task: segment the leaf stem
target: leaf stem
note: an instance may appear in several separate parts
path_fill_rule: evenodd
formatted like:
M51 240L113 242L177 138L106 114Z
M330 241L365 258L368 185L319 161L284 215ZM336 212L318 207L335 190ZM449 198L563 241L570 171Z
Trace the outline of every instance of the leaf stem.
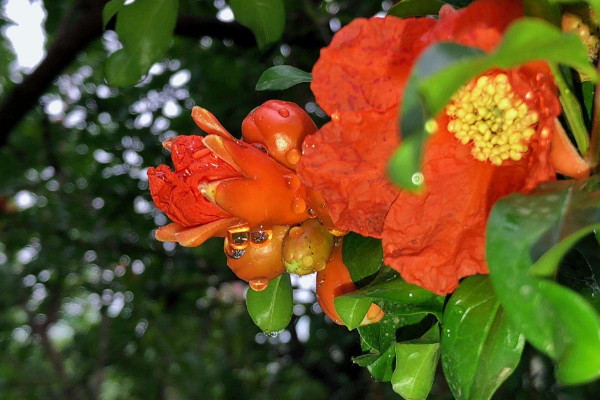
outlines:
M569 127L575 139L578 149L583 156L587 155L589 147L589 137L583 119L580 105L575 96L569 87L557 65L553 63L549 63L557 85L560 94L559 98Z

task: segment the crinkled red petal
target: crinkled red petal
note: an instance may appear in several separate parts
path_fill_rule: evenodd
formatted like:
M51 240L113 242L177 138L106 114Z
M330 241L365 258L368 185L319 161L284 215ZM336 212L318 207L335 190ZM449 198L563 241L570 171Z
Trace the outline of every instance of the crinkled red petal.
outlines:
M510 193L530 191L533 177L541 181L554 179L553 171L539 172L539 159L548 157L549 147L545 140L535 137L529 145L536 146L519 161L506 161L500 166L478 161L471 154L471 146L462 144L445 129L448 119L444 116L437 119L441 130L430 138L426 145L422 171L425 178L426 191L423 195L401 192L387 215L383 234L384 262L401 273L404 279L442 295L452 292L457 286L460 278L479 273L487 273L484 251L486 222L491 208L496 201Z
M307 137L304 142L303 154L297 167L298 175L304 184L320 192L327 203L332 220L338 229L354 231L366 236L381 237L385 217L398 192L385 178L387 161L398 144L398 136L396 126L396 110L391 110L384 114L376 112L342 113L339 118L328 123L315 134Z
M313 69L313 77L311 88L320 107L331 116L334 112L378 110L382 112L397 106L412 65L417 55L427 44L423 39L424 34L436 24L435 20L427 18L417 19L400 19L392 17L384 18L356 19L337 33L328 47L321 50L320 57Z
M501 41L503 33L511 22L524 15L522 1L516 0L479 0L462 9L455 10L449 5L443 6L439 14L440 21L431 33L435 41L449 41L480 48L486 51L491 51Z
M172 172L167 165L160 165L156 168L148 168L148 174L149 186L154 203L158 209L164 212L173 221L183 227L188 227L205 224L229 216L229 214L223 211L218 207L209 201L205 199L196 186L192 186L179 174Z

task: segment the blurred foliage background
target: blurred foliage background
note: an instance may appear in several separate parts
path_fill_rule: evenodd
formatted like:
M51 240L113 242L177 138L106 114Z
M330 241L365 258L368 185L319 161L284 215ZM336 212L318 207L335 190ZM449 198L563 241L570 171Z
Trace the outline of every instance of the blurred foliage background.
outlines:
M336 399L397 399L389 384L374 383L366 370L353 364L350 357L360 354L358 335L330 322L317 306L310 278L294 280L296 305L291 325L276 336L265 336L252 322L245 309L244 294L246 287L226 266L221 239L212 239L201 247L191 249L154 241L153 230L168 219L154 208L148 191L146 168L170 161L160 142L178 134L200 134L189 115L195 104L211 110L231 132L238 133L241 121L250 110L272 97L299 102L320 125L326 116L318 108L306 83L283 92L256 92L253 87L264 69L285 63L309 71L334 32L354 18L381 14L392 6L392 1L312 0L286 1L286 29L282 42L259 52L250 31L235 23L225 0L181 0L174 44L163 61L154 65L145 79L134 87L116 89L105 83L104 66L107 57L120 47L111 22L103 32L100 13L107 0L3 0L0 4L0 360L0 399ZM588 399L600 397L597 384L570 390L553 386L552 365L538 354L527 350L522 364L496 397L522 399ZM45 48L40 64L26 66L17 58L19 46L13 35L28 35L26 25L11 14L16 7L30 22L38 9ZM442 377L434 385L431 399L452 399Z

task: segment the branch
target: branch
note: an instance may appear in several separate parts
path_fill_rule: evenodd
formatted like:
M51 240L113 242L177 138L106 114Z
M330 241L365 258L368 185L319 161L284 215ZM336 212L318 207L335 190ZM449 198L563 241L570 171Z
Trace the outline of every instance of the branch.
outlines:
M78 55L90 44L101 37L103 33L102 20L102 10L107 0L79 0L73 4L70 10L65 13L54 41L46 56L33 72L25 77L22 83L15 86L4 98L0 104L0 148L6 145L11 132L31 109L35 107L39 98L65 69L74 62ZM213 19L185 16L179 16L174 33L184 37L200 38L204 36L209 36L219 39L229 38L240 47L249 47L254 45L255 41L251 31L237 23L226 23Z

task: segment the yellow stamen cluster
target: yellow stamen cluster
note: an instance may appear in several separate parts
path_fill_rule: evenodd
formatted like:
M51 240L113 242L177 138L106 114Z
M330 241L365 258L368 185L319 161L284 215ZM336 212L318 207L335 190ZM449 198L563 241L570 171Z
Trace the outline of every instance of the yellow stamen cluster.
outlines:
M451 102L446 108L446 112L450 119L447 128L463 144L473 143L471 154L478 160L483 161L489 160L493 165L501 165L503 161L510 159L517 161L521 159L523 154L528 151L527 143L536 132L535 125L538 121L538 114L530 109L518 95L513 91L506 74L501 73L494 76L482 76L462 87L453 97Z

